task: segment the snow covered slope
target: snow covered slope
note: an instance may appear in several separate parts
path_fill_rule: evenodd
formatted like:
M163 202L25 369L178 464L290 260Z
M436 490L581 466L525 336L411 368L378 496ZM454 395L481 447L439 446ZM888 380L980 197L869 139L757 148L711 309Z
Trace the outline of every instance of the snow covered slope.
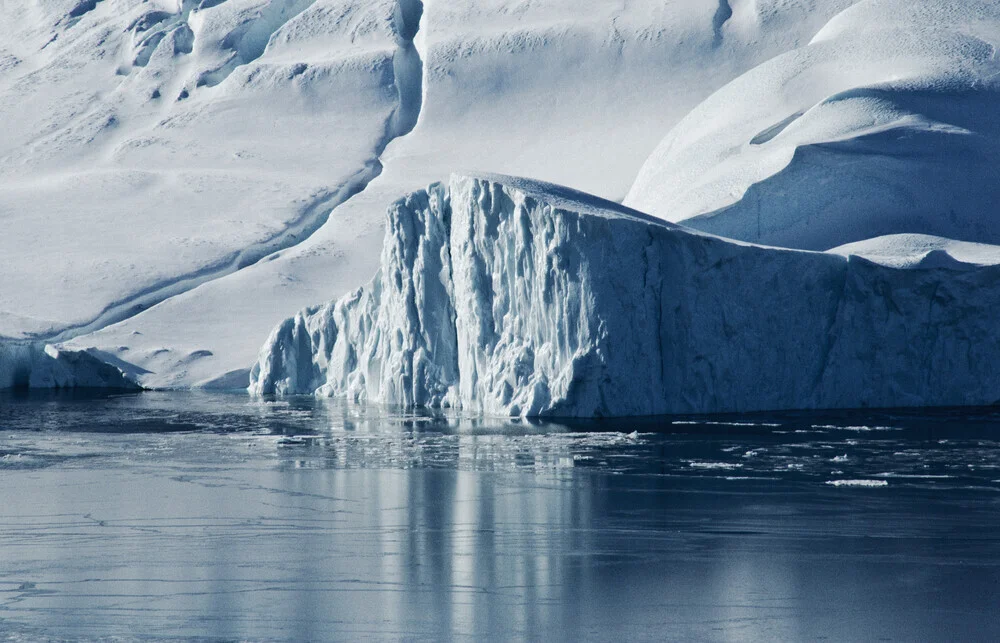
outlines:
M395 198L463 167L482 167L554 180L620 199L660 136L701 99L757 63L808 41L828 19L854 0L649 0L581 5L575 0L150 0L7 2L0 14L0 226L0 336L71 341L73 348L95 348L135 366L146 386L243 386L260 337L290 310L333 298L362 283L377 266L384 210Z
M886 234L919 233L977 242L1000 243L1000 63L994 54L1000 41L1000 3L990 0L865 0L835 16L807 45L762 64L717 92L674 127L643 167L625 202L629 205L673 221L732 238L798 248L823 249Z
M912 255L916 246L929 248L923 260L903 268L888 267L854 255L807 252L749 245L695 232L583 193L523 179L485 175L452 177L449 187L436 184L390 207L380 269L370 284L334 303L304 311L277 326L262 349L250 381L252 394L318 393L362 401L404 405L459 406L471 412L498 415L610 416L837 407L990 404L1000 400L1000 344L995 313L1000 301L1000 265L992 260L967 263L964 258L982 253L925 238L872 243L888 254Z
M1000 246L996 245L965 242L939 237L916 234L898 234L884 236L844 245L829 251L846 256L856 255L883 265L899 268L908 268L931 267L964 264L987 266L1000 264Z
M330 208L364 185L375 172L373 160L390 135L407 125L393 118L399 104L394 61L407 44L408 27L391 0L366 3L246 0L200 3L189 0L54 0L42 3L7 3L0 17L0 117L5 133L0 139L0 272L5 276L0 298L0 335L56 339L106 325L204 281L224 275L298 241L323 224ZM296 43L318 41L313 49L293 48L282 34L301 34Z

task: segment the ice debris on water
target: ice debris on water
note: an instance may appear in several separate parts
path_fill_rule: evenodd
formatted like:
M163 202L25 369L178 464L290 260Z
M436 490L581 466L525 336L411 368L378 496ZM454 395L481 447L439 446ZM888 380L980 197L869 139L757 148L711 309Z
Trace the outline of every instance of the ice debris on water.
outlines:
M843 479L839 480L826 481L826 484L838 487L883 487L888 486L888 482L885 480L852 479Z

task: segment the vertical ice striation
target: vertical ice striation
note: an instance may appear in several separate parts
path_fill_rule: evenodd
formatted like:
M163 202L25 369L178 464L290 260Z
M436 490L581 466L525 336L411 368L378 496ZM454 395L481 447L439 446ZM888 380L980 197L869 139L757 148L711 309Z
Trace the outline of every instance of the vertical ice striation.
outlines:
M943 249L931 250L904 265L886 265L851 254L806 252L749 245L692 231L585 194L529 180L487 176L453 176L448 187L436 184L391 205L379 272L368 285L332 304L300 313L274 329L251 373L250 392L261 395L318 394L402 406L453 406L488 415L611 416L804 408L986 404L1000 399L1000 379L994 366L1000 354L993 313L1000 304L1000 258L962 261Z
M449 241L450 214L447 189L437 184L393 204L390 208L380 268L372 282L337 302L303 312L277 326L252 373L253 389L261 393L293 394L317 391L330 396L346 396L355 401L382 401L409 406L437 406L454 401L453 385L458 379L455 327Z

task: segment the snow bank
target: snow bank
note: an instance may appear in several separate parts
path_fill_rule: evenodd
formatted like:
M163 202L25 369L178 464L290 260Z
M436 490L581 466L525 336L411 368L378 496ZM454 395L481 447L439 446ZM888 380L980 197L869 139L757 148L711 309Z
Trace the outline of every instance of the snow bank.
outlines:
M986 404L1000 400L1000 379L994 365L1000 354L994 312L1000 301L1000 266L956 263L898 269L858 257L753 246L695 232L598 198L548 184L497 176L452 176L449 186L433 185L391 205L379 271L369 284L336 302L302 312L274 328L251 373L250 393L259 395L316 393L360 402L457 407L487 415L611 416L839 407Z
M934 2L903 0L868 0L852 6L831 20L806 46L774 58L726 85L677 124L643 166L625 201L627 205L711 233L752 242L819 250L887 234L913 233L1000 244L1000 63L994 54L1000 42L1000 5L990 0L942 0Z
M61 350L54 347L27 343L0 343L0 390L10 388L90 388L135 389L140 388L117 368L83 351Z
M829 251L846 256L857 255L883 265L901 268L953 266L960 269L963 264L980 265L984 266L1000 264L1000 246L988 244L966 242L934 236L915 234L895 234L843 245Z

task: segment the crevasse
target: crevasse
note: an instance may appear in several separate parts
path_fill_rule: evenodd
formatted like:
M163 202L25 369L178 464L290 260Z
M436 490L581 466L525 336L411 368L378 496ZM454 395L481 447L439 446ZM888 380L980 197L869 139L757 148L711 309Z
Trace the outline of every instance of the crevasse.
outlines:
M556 186L511 177L455 175L447 186L436 184L391 205L379 271L370 283L334 303L304 311L273 329L252 371L249 391L258 395L320 394L355 401L405 406L450 406L485 415L590 417L788 409L990 404L1000 399L1000 379L995 368L1000 351L992 312L1000 302L1000 266L965 263L936 255L906 268L884 266L860 257L754 246L692 231L601 199Z

